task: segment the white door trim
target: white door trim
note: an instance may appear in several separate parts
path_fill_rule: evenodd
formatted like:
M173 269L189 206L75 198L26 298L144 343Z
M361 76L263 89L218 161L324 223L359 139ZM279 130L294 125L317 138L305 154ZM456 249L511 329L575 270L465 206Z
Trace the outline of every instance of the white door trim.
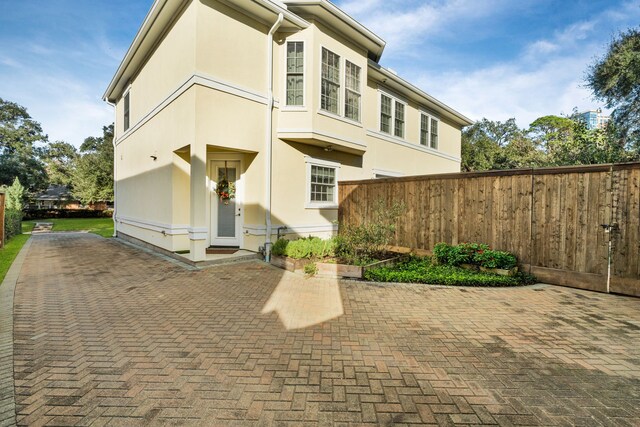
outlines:
M209 205L210 216L209 233L209 244L216 246L234 246L243 247L243 240L244 206L243 200L244 190L243 167L243 162L241 156L225 155L219 155L209 159L208 171L210 200ZM227 237L217 237L217 217L219 200L215 191L217 182L217 171L220 166L224 167L224 161L235 164L237 168L236 191L234 200L236 205L235 233L235 237L231 238Z

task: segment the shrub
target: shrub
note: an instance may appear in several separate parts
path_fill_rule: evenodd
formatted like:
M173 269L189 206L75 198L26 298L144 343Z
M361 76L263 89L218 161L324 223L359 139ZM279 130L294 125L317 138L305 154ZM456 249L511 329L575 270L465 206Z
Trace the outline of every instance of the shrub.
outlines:
M489 273L476 272L448 265L432 265L429 258L416 258L412 257L392 267L383 267L369 270L364 273L364 278L371 281L382 282L422 283L442 285L487 286L493 287L504 286L514 286L535 283L535 277L522 273L512 276L502 276Z
M452 266L458 266L462 264L473 264L488 268L492 268L511 269L517 265L517 258L512 254L508 252L491 250L488 245L475 243L464 243L454 246L449 245L445 243L439 243L434 246L433 254L438 264Z
M23 201L25 190L17 177L16 177L12 185L6 188L5 209L5 236L7 241L12 237L22 233L21 224L23 215L22 211L23 205L22 199Z
M286 249L289 242L287 239L281 238L280 237L273 245L271 251L272 255L279 256L284 256L286 253Z
M486 250L484 251L478 251L473 258L474 263L486 268L492 268L509 269L514 268L517 264L517 260L515 256L509 252L503 251Z
M312 276L316 274L318 270L318 268L315 263L309 263L304 266L304 273L308 275Z
M395 235L396 223L405 208L404 204L395 203L388 207L384 200L378 200L374 205L371 221L358 225L351 225L341 226L339 235L336 246L336 254L350 263L357 264L362 264L383 256L385 252L385 247L389 245Z
M294 259L315 258L321 258L330 257L335 255L335 239L329 239L323 240L317 237L308 237L290 241L286 239L280 239L272 246L272 254L278 256L287 256Z

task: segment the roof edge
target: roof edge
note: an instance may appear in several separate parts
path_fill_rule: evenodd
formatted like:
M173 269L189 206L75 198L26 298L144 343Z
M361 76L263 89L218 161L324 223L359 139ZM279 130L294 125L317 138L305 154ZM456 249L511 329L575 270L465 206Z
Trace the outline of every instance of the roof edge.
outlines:
M457 122L463 126L473 125L475 122L461 113L445 104L416 86L389 70L383 67L379 64L369 59L368 63L368 67L378 72L387 79L394 81L405 89L418 95L435 105L440 109L446 112L450 117L455 118Z

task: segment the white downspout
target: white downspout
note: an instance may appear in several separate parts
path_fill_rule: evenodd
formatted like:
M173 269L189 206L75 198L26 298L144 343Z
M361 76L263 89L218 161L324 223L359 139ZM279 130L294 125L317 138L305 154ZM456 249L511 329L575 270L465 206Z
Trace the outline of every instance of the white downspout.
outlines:
M283 14L279 13L278 17L268 34L267 45L267 63L268 79L267 86L268 90L267 97L266 129L265 133L266 149L266 188L265 217L266 227L265 250L265 261L270 263L271 251L271 240L272 228L271 219L272 197L272 159L273 153L272 138L273 124L272 124L274 100L273 91L273 35L281 25L284 18Z
M114 108L114 128L112 144L113 144L113 190L114 194L113 201L113 210L112 217L114 228L112 237L117 237L117 231L116 210L117 206L116 197L116 193L117 183L116 178L117 158L116 151L117 147L116 142L116 127L117 117L116 104L112 103L106 98L104 98L106 103Z

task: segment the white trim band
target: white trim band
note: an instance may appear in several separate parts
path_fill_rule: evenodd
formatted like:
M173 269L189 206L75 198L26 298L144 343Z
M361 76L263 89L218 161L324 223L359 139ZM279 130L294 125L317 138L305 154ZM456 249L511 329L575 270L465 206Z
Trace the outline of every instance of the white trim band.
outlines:
M123 216L118 216L114 219L120 223L160 233L171 236L180 235L187 235L188 233L189 225L175 224L169 224L156 222L134 218Z

